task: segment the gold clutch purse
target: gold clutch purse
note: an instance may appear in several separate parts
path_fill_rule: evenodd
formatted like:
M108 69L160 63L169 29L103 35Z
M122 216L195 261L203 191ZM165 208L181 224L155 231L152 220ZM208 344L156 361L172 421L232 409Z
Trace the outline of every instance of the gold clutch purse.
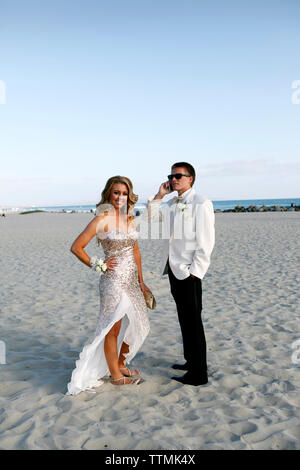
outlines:
M155 298L151 292L152 291L146 291L143 293L147 307L152 310L156 307L156 302Z

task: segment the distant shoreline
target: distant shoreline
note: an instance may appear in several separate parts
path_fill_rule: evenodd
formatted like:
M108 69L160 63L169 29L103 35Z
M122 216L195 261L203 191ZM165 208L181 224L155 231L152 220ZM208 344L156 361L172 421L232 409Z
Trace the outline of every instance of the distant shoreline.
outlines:
M280 198L278 199L260 199L238 200L228 200L212 201L215 212L255 212L278 211L300 211L300 198ZM23 206L0 206L0 215L5 214L5 215L26 213L43 212L68 213L95 213L96 209L95 204L86 205L57 205L49 206L43 205ZM135 211L143 211L147 204L139 202L135 206ZM167 201L163 201L162 204L167 203Z
M215 213L233 213L266 212L300 212L300 205L291 204L289 207L276 205L270 206L255 206L251 205L246 207L239 205L231 209L223 209L225 210L217 209L214 210ZM57 211L53 210L49 211L49 210L34 209L25 211L17 212L0 213L0 216L13 215L23 215L37 213L62 213L66 214L75 213L93 213L95 216L95 210L91 209L88 211L82 211L74 210L68 211L64 210ZM136 217L141 214L142 210L136 208L135 213Z

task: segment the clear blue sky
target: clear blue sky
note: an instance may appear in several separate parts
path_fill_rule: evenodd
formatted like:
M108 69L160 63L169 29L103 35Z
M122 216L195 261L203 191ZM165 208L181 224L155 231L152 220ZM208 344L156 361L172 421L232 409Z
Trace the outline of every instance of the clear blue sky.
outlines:
M195 187L198 192L212 199L300 197L300 167L299 150L300 105L292 104L292 82L300 79L300 2L296 0L233 1L171 0L105 0L57 1L1 0L0 33L0 80L6 84L6 104L0 104L0 205L97 203L106 180L112 175L121 174L131 178L141 201L155 192L168 173L173 162L184 160L193 164L198 175Z

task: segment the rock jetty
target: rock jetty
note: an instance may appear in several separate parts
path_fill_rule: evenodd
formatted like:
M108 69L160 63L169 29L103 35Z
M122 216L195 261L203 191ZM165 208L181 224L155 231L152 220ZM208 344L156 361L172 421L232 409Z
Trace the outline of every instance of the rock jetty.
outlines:
M278 206L280 205L264 206L266 205L261 206L251 205L247 207L240 205L235 206L233 209L226 209L222 210L217 208L214 212L216 213L225 212L265 212L269 211L274 212L298 211L300 211L300 205L296 205L293 203L289 206Z

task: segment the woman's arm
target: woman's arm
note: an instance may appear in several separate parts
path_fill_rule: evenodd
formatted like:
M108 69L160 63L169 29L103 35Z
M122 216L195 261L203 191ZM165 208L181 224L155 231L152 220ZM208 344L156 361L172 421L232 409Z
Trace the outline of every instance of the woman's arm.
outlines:
M99 222L99 217L95 217L87 226L81 234L76 238L71 247L70 250L77 258L85 264L90 267L90 258L84 250L84 248L91 240L96 234L97 226Z
M137 240L136 242L133 249L134 255L134 257L137 265L139 282L141 284L143 284L142 265L141 262L141 256Z
M139 249L138 243L136 240L133 251L134 253L134 257L137 265L139 282L142 292L149 291L149 288L144 284L143 279L142 270L141 255Z
M105 220L105 216L101 215L102 216L97 216L89 223L85 229L76 239L71 246L70 251L81 261L88 266L91 267L90 264L91 259L84 250L84 248L96 234L100 227L99 224ZM105 260L106 265L108 270L113 270L117 264L116 259L115 261L115 256L111 256L111 257Z

